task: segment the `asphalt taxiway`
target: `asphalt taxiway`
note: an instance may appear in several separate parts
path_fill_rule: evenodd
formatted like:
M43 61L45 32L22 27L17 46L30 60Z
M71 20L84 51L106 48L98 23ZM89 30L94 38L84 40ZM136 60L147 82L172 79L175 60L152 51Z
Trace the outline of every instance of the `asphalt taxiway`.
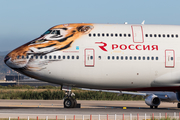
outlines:
M123 115L128 115L130 114L135 115L139 114L140 115L144 115L144 114L148 115L152 115L153 112L155 116L159 116L159 114L164 115L167 113L167 115L171 116L175 115L179 116L180 109L176 108L177 104L162 102L158 108L159 109L151 109L146 105L144 101L101 101L81 100L77 100L77 102L81 104L81 108L73 108L69 109L67 108L63 108L63 100L0 100L0 118L16 117L21 116L19 117L24 117L26 118L27 116L34 117L39 116L40 118L44 118L47 116L50 118L55 118L55 116L62 117L64 118L65 115L70 116L77 115L77 116L88 115L116 115L114 114L120 115L125 114ZM127 107L124 110L123 107Z

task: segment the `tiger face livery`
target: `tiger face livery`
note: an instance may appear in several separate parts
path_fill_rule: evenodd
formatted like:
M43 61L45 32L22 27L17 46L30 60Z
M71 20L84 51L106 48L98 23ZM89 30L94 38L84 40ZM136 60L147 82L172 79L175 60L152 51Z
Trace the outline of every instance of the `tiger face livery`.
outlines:
M86 24L82 23L84 24L70 24L58 25L53 27L48 30L38 38L27 43L14 50L8 54L5 58L5 62L9 62L7 63L11 65L11 68L20 69L26 69L30 70L35 68L39 68L40 65L38 63L34 64L33 61L35 60L31 59L36 56L42 56L52 52L65 50L70 48L74 41L81 37L81 36L85 35L90 32L93 28L93 25L91 24ZM42 62L41 65L43 65Z

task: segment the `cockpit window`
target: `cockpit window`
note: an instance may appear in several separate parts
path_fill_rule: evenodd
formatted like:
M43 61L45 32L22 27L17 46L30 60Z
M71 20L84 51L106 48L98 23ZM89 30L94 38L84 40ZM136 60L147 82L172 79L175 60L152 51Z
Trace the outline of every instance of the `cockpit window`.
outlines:
M60 35L60 31L58 30L53 30L51 34L53 34Z
M53 30L51 34L55 34L55 30Z
M43 34L42 35L50 34L52 31L52 30L48 30Z
M41 35L51 34L55 34L60 35L60 30L49 30L47 31L43 34Z
M56 30L56 34L59 35L60 35L60 31L58 30Z

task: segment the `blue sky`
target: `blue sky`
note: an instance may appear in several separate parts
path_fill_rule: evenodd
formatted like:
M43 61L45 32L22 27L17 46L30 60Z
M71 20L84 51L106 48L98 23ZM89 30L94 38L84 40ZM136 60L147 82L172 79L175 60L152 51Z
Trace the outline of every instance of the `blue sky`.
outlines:
M28 0L30 1L22 0L1 0L0 9L0 29L1 27L0 36L0 51L4 51L11 50L23 44L40 36L44 32L51 27L58 24L71 23L82 23L80 22L89 23L117 23L122 24L127 21L130 24L140 24L144 20L146 21L145 24L165 24L180 25L180 1L176 0L172 1L164 0L131 0L133 1L127 0L94 0Z

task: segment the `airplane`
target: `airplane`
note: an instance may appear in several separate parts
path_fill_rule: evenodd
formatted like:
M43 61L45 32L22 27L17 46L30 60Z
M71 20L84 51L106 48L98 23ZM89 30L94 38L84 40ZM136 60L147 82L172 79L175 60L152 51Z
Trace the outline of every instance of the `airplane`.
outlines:
M119 92L124 91L164 91L173 92L178 102L180 98L180 55L179 53L180 49L179 45L180 41L180 25L156 25L134 24L104 24L82 23L73 23L69 24L65 24L57 25L49 29L39 37L19 47L7 54L4 60L5 64L11 68L27 76L44 81L61 85L62 90L66 90L66 95L64 99L64 108L71 108L75 107L77 103L75 98L73 98L73 94L71 90L72 87L77 87L91 89L95 89L115 91ZM150 102L149 106L157 108L158 104L153 104L153 101L159 101L153 95L146 94L149 96L146 96Z

